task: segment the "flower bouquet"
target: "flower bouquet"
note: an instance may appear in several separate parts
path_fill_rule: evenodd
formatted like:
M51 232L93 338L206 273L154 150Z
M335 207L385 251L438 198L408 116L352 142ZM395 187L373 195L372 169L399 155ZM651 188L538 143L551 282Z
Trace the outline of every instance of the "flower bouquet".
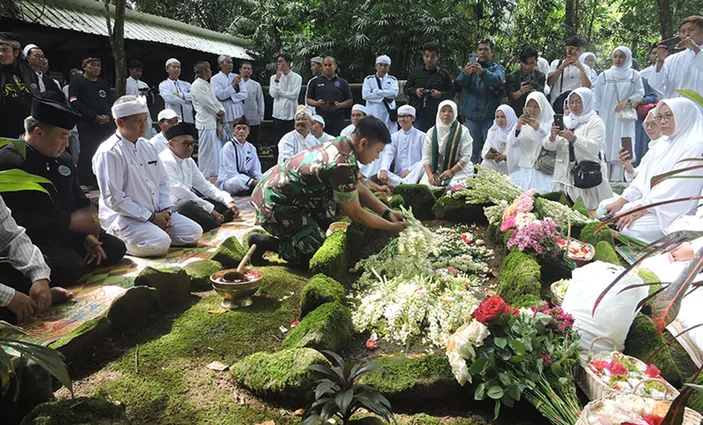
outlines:
M605 398L590 402L584 409L576 425L660 425L669 410L671 402L653 399L632 394L621 394L610 395ZM700 414L686 407L684 414L683 425L698 425L703 419Z
M463 385L469 382L475 385L474 396L476 400L491 399L495 401L495 414L497 418L502 404L511 407L524 397L555 425L574 425L581 410L571 376L572 370L578 363L578 335L572 330L573 318L559 308L517 309L507 305L502 298L495 296L483 301L472 314L472 320L450 337L447 346L447 355L457 381Z
M582 266L591 261L592 261L595 255L595 248L590 244L579 241L571 237L568 241L565 239L558 236L556 241L560 248L566 250L568 257L572 259L577 265Z
M550 289L552 294L551 301L552 305L557 306L561 306L568 289L569 283L570 285L570 280L566 279L561 279L556 281L550 285Z

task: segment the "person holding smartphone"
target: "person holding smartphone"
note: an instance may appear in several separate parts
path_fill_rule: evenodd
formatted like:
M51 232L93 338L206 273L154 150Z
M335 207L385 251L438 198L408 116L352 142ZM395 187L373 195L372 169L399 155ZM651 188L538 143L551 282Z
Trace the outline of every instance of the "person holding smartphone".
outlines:
M546 75L538 70L538 52L534 47L528 46L522 49L519 55L519 62L520 68L513 72L505 76L505 89L508 99L508 103L514 111L522 111L525 105L527 97L531 92L536 91L544 92L546 79Z

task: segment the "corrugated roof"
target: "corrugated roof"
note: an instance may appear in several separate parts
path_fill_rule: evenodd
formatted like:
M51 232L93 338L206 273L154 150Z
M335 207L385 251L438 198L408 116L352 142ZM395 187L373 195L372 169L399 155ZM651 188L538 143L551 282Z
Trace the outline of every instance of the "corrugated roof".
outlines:
M180 22L127 9L125 16L125 39L168 44L189 49L216 54L226 54L239 59L251 59L244 47L248 42L229 35L207 30ZM49 27L74 31L108 37L103 1L90 0L24 0L20 2L23 14L19 19L26 22Z

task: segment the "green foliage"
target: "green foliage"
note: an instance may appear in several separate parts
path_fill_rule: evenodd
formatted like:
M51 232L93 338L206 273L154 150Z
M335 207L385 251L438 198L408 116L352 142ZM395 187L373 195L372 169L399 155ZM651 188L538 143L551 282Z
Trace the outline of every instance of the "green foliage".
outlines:
M601 241L596 244L596 251L595 255L594 260L602 261L621 266L622 264L619 257L612 244L611 244L606 241Z
M347 243L347 233L343 231L334 231L331 236L327 238L323 244L313 256L310 260L309 265L310 272L316 274L321 273L333 277L337 277L346 272L348 260Z
M579 198L574 204L572 207L575 210L587 217L589 217L590 213L585 204L581 198Z
M398 354L391 356L385 356L375 359L384 369L370 373L363 378L359 383L370 385L387 395L395 395L415 390L438 381L454 382L452 370L446 355L434 355L411 356L403 354Z
M37 406L22 420L21 425L55 425L78 424L109 425L128 425L124 407L101 398L78 397L78 398L65 399L44 403Z
M534 256L520 251L516 246L506 257L499 274L498 279L498 295L511 305L523 297L528 294L539 297L541 288L541 270L539 265Z
M699 413L703 414L703 391L694 391L694 392L688 401L687 406L688 407L698 412ZM687 381L697 385L703 385L703 373L694 381L692 380L694 376L689 377Z
M392 196L390 200L388 200L388 206L393 209L399 209L401 205L405 207L405 200L403 196L397 194Z
M626 339L624 353L637 358L646 362L651 354L666 342L666 338L659 334L652 319L645 315L640 313L636 317L630 329ZM676 367L670 351L665 349L660 351L654 359L652 363L660 369L662 377L674 385L676 385L681 382L681 377Z
M222 263L212 260L203 260L199 261L195 261L187 264L184 269L190 280L191 286L199 288L206 288L211 286L210 276L215 273L223 269Z
M340 303L336 301L323 304L304 317L296 327L291 330L282 344L282 348L301 348L306 347L321 350L330 350L339 351L347 344L354 334L354 329L350 311Z
M337 301L341 303L344 299L345 294L344 287L335 280L323 274L316 274L303 289L301 296L301 317L303 317L324 303Z
M436 200L429 187L421 184L399 185L394 190L394 194L403 196L405 203L405 207L412 210L413 215L419 220L428 220L434 218L434 215L432 209L435 204Z
M546 302L539 296L532 294L526 294L515 299L511 305L516 308L533 307L538 307Z
M211 259L220 262L225 269L233 268L237 268L239 264L246 254L247 250L241 244L236 236L232 236L228 238L221 244L213 255Z
M330 351L323 352L331 361L331 365L311 365L309 369L326 377L319 380L314 392L315 400L305 411L301 425L317 425L321 422L325 423L329 420L336 417L342 420L343 425L351 424L350 419L358 409L364 409L380 416L387 421L395 422L390 402L379 392L370 386L357 384L360 379L369 372L383 370L379 363L369 362L346 362L338 355Z
M606 226L602 228L596 233L594 233L595 229L601 223L597 222L591 222L584 226L580 233L579 239L583 242L588 243L596 247L599 241L605 241L614 247L614 236L615 232L611 229Z
M45 178L31 174L19 169L9 169L11 170L0 171L0 193L33 190L49 194L49 192L40 184L52 184L51 181Z

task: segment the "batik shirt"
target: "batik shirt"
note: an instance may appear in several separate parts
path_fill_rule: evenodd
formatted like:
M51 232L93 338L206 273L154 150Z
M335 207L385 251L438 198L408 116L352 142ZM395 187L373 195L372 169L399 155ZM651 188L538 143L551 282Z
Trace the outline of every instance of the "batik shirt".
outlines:
M299 216L303 214L314 217L329 218L333 216L333 202L348 204L358 201L358 190L357 190L359 166L349 139L345 137L340 137L331 142L319 145L299 153L284 163L276 166L263 175L252 196L252 204L257 212L257 220L258 224L275 222L275 216Z

